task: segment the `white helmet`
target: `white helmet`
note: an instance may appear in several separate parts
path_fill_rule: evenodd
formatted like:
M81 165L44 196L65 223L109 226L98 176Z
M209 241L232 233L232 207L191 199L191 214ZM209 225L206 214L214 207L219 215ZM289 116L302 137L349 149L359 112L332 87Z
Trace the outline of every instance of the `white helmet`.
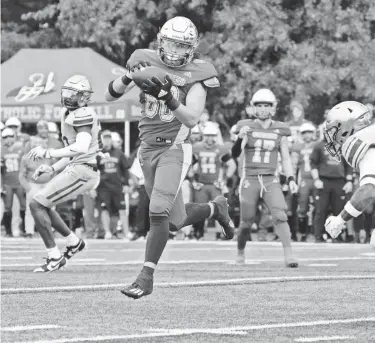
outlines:
M201 129L200 131L199 125L194 126L191 130L191 134L201 134Z
M325 146L328 152L339 160L341 159L341 147L347 140L351 136L356 132L371 124L371 116L368 107L356 101L345 101L335 106L328 112L324 130L324 136L327 143Z
M206 125L203 130L203 135L208 136L217 136L219 132L219 130L217 126L215 125Z
M15 137L16 135L14 131L10 128L6 128L1 132L1 136L2 138L11 137Z
M311 123L310 122L306 122L301 125L299 129L300 133L309 132L313 132L313 134L316 130L315 126Z
M273 92L271 90L267 89L261 89L254 93L254 94L251 100L251 105L253 108L253 114L259 119L263 119L263 120L267 119L271 117L275 114L277 105L277 101L275 96ZM268 108L257 108L256 105L261 103L264 104L269 104L272 106Z
M62 87L61 92L61 100L62 106L66 107L69 110L74 110L78 108L86 106L90 100L91 95L93 92L91 85L89 81L85 76L79 75L74 75L67 80Z
M198 32L196 27L190 19L178 16L167 21L162 27L157 36L157 45L158 43L157 54L161 61L169 67L181 67L190 63L193 58L195 50L198 46L199 42Z
M16 117L12 117L10 118L5 122L5 126L8 127L9 127L13 126L19 128L21 127L21 123L19 119Z

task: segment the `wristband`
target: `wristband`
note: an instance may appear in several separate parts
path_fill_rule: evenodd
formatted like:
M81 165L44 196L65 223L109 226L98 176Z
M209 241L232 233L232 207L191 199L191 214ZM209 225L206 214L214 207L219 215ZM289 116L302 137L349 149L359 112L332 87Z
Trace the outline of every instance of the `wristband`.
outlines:
M362 212L357 210L350 202L349 200L344 207L344 210L351 216L355 218L356 218L362 214Z
M175 111L180 105L180 103L177 99L176 100L170 92L167 96L167 98L165 100L165 104L171 111Z
M113 85L114 81L111 81L108 86L108 91L110 95L114 98L120 98L123 94L124 93L119 93L114 90Z
M127 86L128 85L131 83L132 79L130 79L130 78L126 76L126 74L122 76L121 79L122 83Z
M288 185L289 185L291 181L295 181L295 178L293 176L289 176L287 179L287 181Z
M346 181L349 182L353 182L353 176L351 175L347 175L346 177Z

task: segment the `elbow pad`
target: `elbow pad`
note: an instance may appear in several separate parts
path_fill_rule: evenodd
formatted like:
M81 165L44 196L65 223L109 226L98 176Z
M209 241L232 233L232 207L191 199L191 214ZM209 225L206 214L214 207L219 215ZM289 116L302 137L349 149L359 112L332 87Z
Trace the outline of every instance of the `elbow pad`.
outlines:
M74 145L74 150L80 153L87 153L89 149L90 143L91 145L92 135L87 132L79 132L76 137L76 141Z

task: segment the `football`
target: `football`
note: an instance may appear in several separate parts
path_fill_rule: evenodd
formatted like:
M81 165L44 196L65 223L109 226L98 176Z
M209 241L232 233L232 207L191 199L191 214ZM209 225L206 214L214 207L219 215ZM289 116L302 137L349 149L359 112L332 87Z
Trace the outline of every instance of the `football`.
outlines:
M165 80L165 76L168 74L164 70L158 67L154 66L149 66L151 67L142 68L142 70L139 70L133 73L133 80L136 85L140 88L146 79L152 79L152 77L157 77L160 81L164 82Z

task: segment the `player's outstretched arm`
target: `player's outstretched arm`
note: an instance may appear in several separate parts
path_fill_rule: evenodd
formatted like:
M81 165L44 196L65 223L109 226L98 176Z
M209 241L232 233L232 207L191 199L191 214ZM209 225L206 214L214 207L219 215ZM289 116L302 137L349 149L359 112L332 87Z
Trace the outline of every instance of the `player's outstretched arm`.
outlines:
M351 198L346 204L344 208L341 212L340 215L344 221L348 221L350 219L354 217L355 218L362 214L362 213L373 200L375 197L375 184L371 183L367 183L359 187L355 192Z
M115 101L132 89L135 85L135 83L124 75L124 76L118 78L110 82L105 92L105 100L109 102Z

